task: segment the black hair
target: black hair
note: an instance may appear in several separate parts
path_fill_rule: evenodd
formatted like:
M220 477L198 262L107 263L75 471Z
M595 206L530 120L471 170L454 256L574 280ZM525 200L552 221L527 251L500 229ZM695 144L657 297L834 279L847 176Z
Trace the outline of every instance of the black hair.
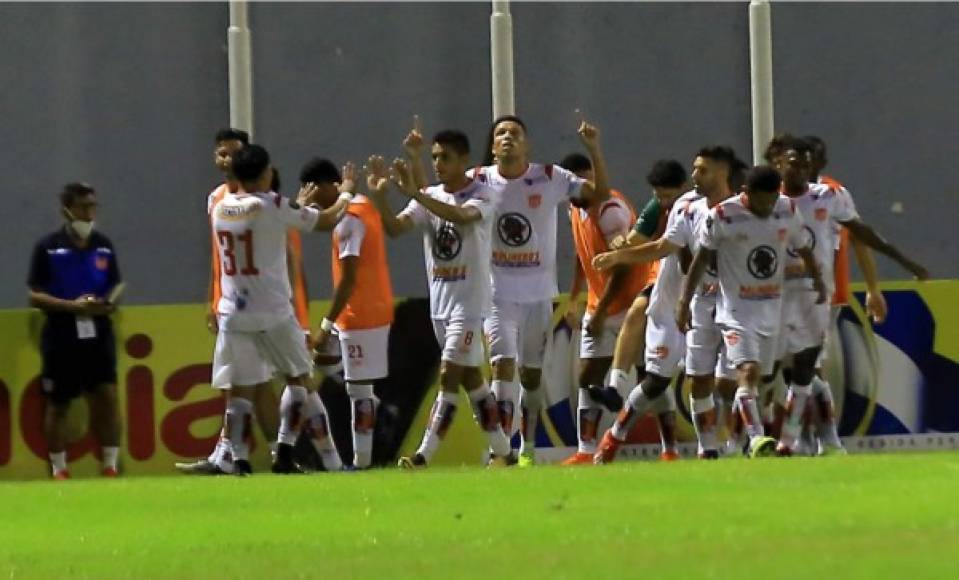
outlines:
M279 193L281 186L281 182L280 173L278 169L274 168L272 181L270 189L274 192Z
M725 164L728 168L731 174L739 161L734 150L731 147L722 145L713 145L701 148L697 153L697 156L713 160Z
M232 140L238 140L244 145L249 145L249 134L245 131L233 128L225 128L217 131L215 138L215 143Z
M728 182L731 191L736 192L740 191L743 187L746 181L746 175L750 165L737 158L735 161L733 166L730 171Z
M575 152L569 154L563 158L559 165L563 168L575 174L592 169L592 163L590 159L581 153Z
M257 180L270 165L270 157L266 149L259 145L251 144L245 146L232 155L231 167L232 173L240 182L248 183Z
M453 129L448 129L438 132L433 138L433 143L447 146L461 156L467 156L470 152L470 146L468 137L461 131Z
M647 183L653 187L659 187L678 188L684 185L687 181L687 177L686 170L680 162L670 159L663 159L655 162L646 176Z
M817 150L819 151L824 164L827 162L827 145L823 139L814 135L808 135L803 137L803 138L810 146L815 156Z
M66 184L59 195L62 207L70 207L76 202L78 198L94 194L96 193L93 187L86 183L80 182L72 182Z
M753 167L746 175L746 187L750 193L759 192L779 192L782 183L782 179L779 173L773 167L766 165Z
M768 163L772 163L781 154L788 150L794 150L798 153L812 153L812 145L808 140L797 137L789 133L781 133L773 137L768 145L764 153L764 158Z
M513 115L501 115L492 122L489 130L486 150L484 154L483 164L488 166L493 164L494 158L492 151L495 130L498 125L504 122L510 121L515 123L522 127L524 134L528 135L528 130L523 120L517 116Z
M305 164L301 170L300 175L300 179L301 183L313 183L318 184L331 183L339 183L342 181L339 169L331 160L314 157Z

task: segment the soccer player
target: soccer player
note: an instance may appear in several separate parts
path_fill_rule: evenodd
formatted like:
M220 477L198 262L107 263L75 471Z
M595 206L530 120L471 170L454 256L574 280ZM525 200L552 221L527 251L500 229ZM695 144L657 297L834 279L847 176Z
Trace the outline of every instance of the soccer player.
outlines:
M690 302L709 265L715 262L720 292L716 307L716 322L721 329L729 361L737 370L736 400L749 440L747 451L751 457L772 454L776 441L765 435L757 401L761 377L772 372L776 355L787 249L801 259L811 279L817 305L826 303L826 289L809 240L804 234L804 223L792 200L779 194L782 180L774 168L759 165L746 175L745 193L726 200L711 210L698 234L700 247L693 260L676 312L677 324L686 331L691 323Z
M500 199L494 225L492 262L493 306L483 328L489 340L493 374L492 389L500 408L500 417L507 435L511 435L515 409L519 398L519 386L516 382L516 363L520 366L520 382L523 388L522 402L525 417L520 453L520 465L529 465L535 462L535 434L544 399L540 385L542 364L552 317L552 300L558 293L555 264L556 260L557 207L566 200L598 204L609 197L605 163L600 149L598 129L585 121L581 122L578 133L590 156L596 181L586 181L559 167L529 162L528 130L520 118L510 115L497 118L491 126L487 160L495 159L495 163L471 171L470 176L492 187Z
M317 187L310 185L302 189L297 201L288 200L271 191L273 173L268 152L258 145L247 145L232 155L231 168L242 189L236 193L230 193L213 209L212 218L220 263L220 284L222 296L218 303L218 330L211 385L231 391L225 414L224 430L234 457L234 474L241 475L252 473L248 458L247 436L252 422L254 390L268 381L274 369L287 379L281 403L280 437L274 471L292 472L292 448L289 437L294 414L303 415L302 428L310 434L311 440L327 467L335 467L339 460L329 432L326 409L316 392L308 392L306 383L314 367L293 310L287 266L287 228L294 227L306 231L332 229L343 214L351 197L346 193L325 210L301 205L317 195Z
M34 247L28 280L30 305L44 311L45 317L41 340L42 368L41 380L43 392L47 399L44 421L44 428L53 478L59 480L70 479L66 455L68 413L73 400L83 394L89 403L91 429L101 447L102 456L101 473L104 477L117 477L120 434L120 420L117 408L116 382L117 378L115 337L110 315L116 312L112 297L122 282L113 244L104 234L94 228L97 204L96 191L85 183L69 183L60 194L61 214L66 223L59 230L42 238Z
M779 138L776 165L783 177L784 192L790 197L805 223L804 232L820 266L824 279L828 281L830 294L833 290L834 251L838 244L838 227L845 227L857 239L894 259L918 278L925 279L928 275L922 267L906 257L897 249L880 238L871 227L862 222L849 195L845 189L810 182L813 149L804 141L787 135ZM786 404L786 416L777 453L790 456L796 449L801 427L800 423L807 399L812 394L814 373L830 322L829 304L814 303L804 262L796 257L794 251L789 250L785 264L785 294L783 298L780 354L792 357L790 384ZM842 450L833 420L822 442L825 448Z
M415 229L422 229L425 264L430 293L431 318L438 344L441 348L440 385L421 443L413 456L399 458L398 466L402 468L420 468L428 465L452 422L459 405L459 386L464 387L478 425L487 435L496 463L512 464L516 461L500 421L497 404L479 368L483 361L482 322L490 307L490 274L491 232L497 194L487 186L466 176L470 150L468 138L459 130L445 130L434 135L430 152L434 171L439 184L420 191L409 164L401 160L394 161L393 177L402 192L412 198L399 214L394 215L386 198L385 166L376 158L371 165L372 172L378 177L377 189L371 191L371 196L381 216L385 230L392 238Z
M383 226L375 205L364 195L356 195L350 203L343 218L334 230L331 260L334 292L329 309L314 337L314 352L323 355L338 346L341 353L347 392L351 403L351 425L354 453L352 469L364 469L370 467L376 416L375 381L388 376L388 343L394 308ZM326 193L326 203L332 202L340 176L335 165L328 160L315 159L303 169L300 180L320 184ZM370 192L387 187L387 178L372 171L374 165L382 162L371 156L367 166L367 187Z
M614 413L622 408L623 398L613 387L603 388L603 381L612 363L614 346L629 306L646 285L648 266L621 266L603 273L593 268L592 260L594 256L609 249L612 240L626 236L636 218L634 210L620 192L611 189L610 198L595 206L568 207L576 256L576 275L570 295L570 302L576 301L579 290L579 280L585 278L587 289L587 303L581 326L579 386L577 414L578 447L576 453L563 462L564 465L591 464L598 440L598 429L604 406ZM575 152L564 158L560 166L583 179L592 180L592 165L586 156Z

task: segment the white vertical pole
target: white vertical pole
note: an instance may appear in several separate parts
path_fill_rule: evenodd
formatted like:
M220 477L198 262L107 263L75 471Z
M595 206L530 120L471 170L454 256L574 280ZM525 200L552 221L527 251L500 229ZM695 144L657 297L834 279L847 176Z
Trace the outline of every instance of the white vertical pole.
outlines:
M493 115L494 119L502 115L515 114L512 21L509 6L509 0L493 0L490 22L491 56L492 100Z
M773 96L771 18L770 4L768 0L751 0L749 8L752 118L753 160L755 164L762 163L765 147L774 135L774 111Z
M230 126L249 132L252 139L253 133L252 56L251 51L251 35L248 25L248 4L246 0L230 0L229 4L230 18L230 26L228 30L229 95L230 99Z

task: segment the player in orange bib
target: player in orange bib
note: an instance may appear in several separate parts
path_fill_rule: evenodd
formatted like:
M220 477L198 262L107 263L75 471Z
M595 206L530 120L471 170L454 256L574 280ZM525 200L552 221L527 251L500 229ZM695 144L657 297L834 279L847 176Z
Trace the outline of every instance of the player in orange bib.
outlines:
M338 348L342 357L347 392L350 398L352 411L353 467L361 470L370 466L376 413L376 402L373 382L388 376L388 339L394 311L393 296L385 246L385 236L379 213L373 203L365 195L357 195L349 205L346 214L334 230L331 261L333 281L335 289L330 307L315 335L314 352L325 357ZM335 183L341 179L336 166L328 160L314 159L302 170L301 181L315 183L325 188L326 196L320 199L321 206L335 202ZM376 176L368 173L367 184L371 191L381 186Z

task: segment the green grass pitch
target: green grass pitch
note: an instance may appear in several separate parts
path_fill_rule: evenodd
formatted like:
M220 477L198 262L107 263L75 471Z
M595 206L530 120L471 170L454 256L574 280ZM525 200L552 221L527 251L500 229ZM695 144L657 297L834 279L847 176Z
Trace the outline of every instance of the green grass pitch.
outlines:
M523 578L820 578L959 578L959 454L937 453L702 462L686 460L674 463L626 462L606 467L499 469L465 468L402 472L396 470L286 477L261 474L248 478L191 478L179 476L60 482L9 482L0 484L0 578Z

